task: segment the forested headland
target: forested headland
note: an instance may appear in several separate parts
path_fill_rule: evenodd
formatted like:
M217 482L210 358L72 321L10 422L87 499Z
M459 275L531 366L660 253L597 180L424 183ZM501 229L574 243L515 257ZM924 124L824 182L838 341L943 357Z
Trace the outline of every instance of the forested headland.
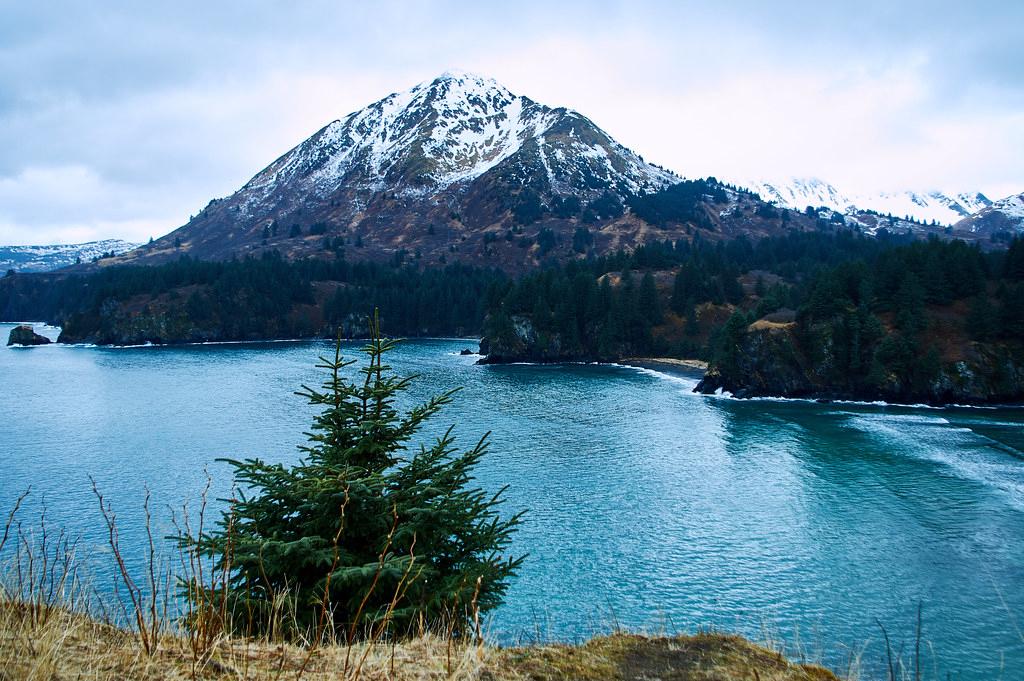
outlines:
M123 345L329 337L362 337L367 333L367 320L374 310L379 308L382 328L394 336L472 336L480 332L488 290L505 282L508 276L498 271L454 264L426 270L394 263L350 262L344 259L309 259L290 262L273 251L259 257L217 262L201 261L186 257L160 266L115 266L90 274L9 275L0 280L0 318L45 320L62 327L61 342Z
M497 305L490 305L483 344L489 361L611 361L626 357L656 356L702 358L712 363L700 389L709 393L722 389L746 396L764 395L942 402L1015 401L1024 397L1024 242L1017 238L1006 251L986 252L960 241L868 239L848 231L834 234L798 233L753 242L742 238L716 245L695 240L649 245L635 251L545 271L516 281Z

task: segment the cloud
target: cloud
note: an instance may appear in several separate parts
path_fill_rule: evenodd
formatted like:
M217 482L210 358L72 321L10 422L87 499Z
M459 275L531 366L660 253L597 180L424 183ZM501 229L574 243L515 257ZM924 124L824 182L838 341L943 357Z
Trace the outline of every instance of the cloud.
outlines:
M144 233L156 234L163 221L160 216L147 218L152 209L143 201L123 202L133 194L120 187L110 185L84 165L60 167L29 168L12 177L0 179L0 243L40 244L90 241L106 234L132 234L137 238Z
M5 17L0 32L0 241L17 243L117 236L141 240L174 229L214 197L229 194L272 160L326 123L388 94L457 67L493 76L513 90L550 105L576 108L643 156L688 176L713 174L724 179L816 174L855 191L910 188L979 189L997 196L1024 189L1024 72L1017 66L1024 61L1024 3L862 2L853 8L835 3L739 0L715 4L682 2L525 2L496 6L451 1L356 3L313 1L284 6L277 2L23 3L0 0Z

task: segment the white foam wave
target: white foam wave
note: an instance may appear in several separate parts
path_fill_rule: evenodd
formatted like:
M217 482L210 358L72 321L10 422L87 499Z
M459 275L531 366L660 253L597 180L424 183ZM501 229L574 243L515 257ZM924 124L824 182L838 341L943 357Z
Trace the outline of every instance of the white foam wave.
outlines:
M847 421L849 425L877 437L885 438L895 443L893 450L902 454L941 465L956 477L978 483L1006 495L1014 507L1024 510L1024 471L1016 460L1008 459L1006 453L1014 454L1016 450L975 432L970 428L951 425L945 418L921 416L915 419L913 415L855 414Z
M721 390L715 394L703 396L723 399L747 401L809 403L827 405L845 405L861 407L874 407L931 410L966 409L987 410L1024 408L1024 405L985 405L963 404L931 405L923 403L893 403L881 400L870 401L856 400L773 396L758 396L737 398L730 392Z
M632 370L641 374L647 375L671 382L683 385L689 388L691 392L695 388L699 381L698 380L649 368L617 363L610 363L607 365Z

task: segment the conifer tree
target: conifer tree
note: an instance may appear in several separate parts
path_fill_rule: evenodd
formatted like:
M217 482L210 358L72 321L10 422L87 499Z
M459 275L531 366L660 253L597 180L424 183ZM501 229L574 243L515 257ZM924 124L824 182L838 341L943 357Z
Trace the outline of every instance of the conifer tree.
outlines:
M719 333L714 350L713 361L717 366L722 376L730 380L736 378L739 372L739 365L742 352L741 346L746 336L749 320L743 310L735 310Z
M687 336L694 337L698 335L700 331L695 306L691 303L686 311L685 320L685 332Z
M972 338L981 341L991 340L997 332L999 327L999 321L997 311L990 301L986 293L982 293L973 300L966 321L966 325L968 332Z
M1007 250L1004 261L1003 270L1003 276L1009 279L1019 281L1024 279L1024 238L1018 237L1014 237Z
M652 275L649 271L644 274L641 283L638 299L638 304L639 312L647 323L654 325L662 324L663 319L661 305L657 289Z
M701 289L700 276L692 264L688 263L682 266L675 278L671 302L672 308L679 316L684 316L690 306L698 302L704 302L700 299Z
M521 515L500 518L498 511L504 489L492 495L470 485L474 468L488 450L487 435L465 453L456 451L451 427L435 441L409 454L409 446L426 421L451 401L455 390L437 396L403 414L395 402L414 377L398 378L383 358L397 343L381 337L375 320L364 352L368 361L353 381L344 374L356 362L342 360L340 340L332 358L320 358L328 377L319 390L304 386L298 394L322 410L314 419L302 462L290 467L257 459L230 460L240 491L214 531L201 537L198 550L230 574L227 595L235 629L261 634L276 626L273 611L293 611L294 628L280 633L291 637L305 635L328 619L336 630L358 637L370 623L397 636L447 620L459 633L472 616L471 606L485 612L497 606L522 560L505 555ZM198 593L191 598L215 598L210 593Z

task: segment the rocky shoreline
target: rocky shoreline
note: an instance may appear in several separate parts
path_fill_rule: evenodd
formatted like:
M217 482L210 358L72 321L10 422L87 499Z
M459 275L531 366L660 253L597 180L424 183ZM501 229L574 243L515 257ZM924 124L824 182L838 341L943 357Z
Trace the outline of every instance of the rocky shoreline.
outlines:
M800 341L793 325L760 326L753 324L748 328L737 349L734 366L727 368L711 365L694 391L711 395L724 390L738 398L775 397L830 401L884 402L892 404L925 404L931 406L982 405L1015 405L1024 403L1024 366L1018 346L972 343L965 345L962 357L951 361L937 361L933 376L925 381L911 383L883 367L873 368L881 374L876 386L859 387L855 384L838 385L830 379L832 368L828 361L815 360L817 356L831 357L827 338L812 354Z

